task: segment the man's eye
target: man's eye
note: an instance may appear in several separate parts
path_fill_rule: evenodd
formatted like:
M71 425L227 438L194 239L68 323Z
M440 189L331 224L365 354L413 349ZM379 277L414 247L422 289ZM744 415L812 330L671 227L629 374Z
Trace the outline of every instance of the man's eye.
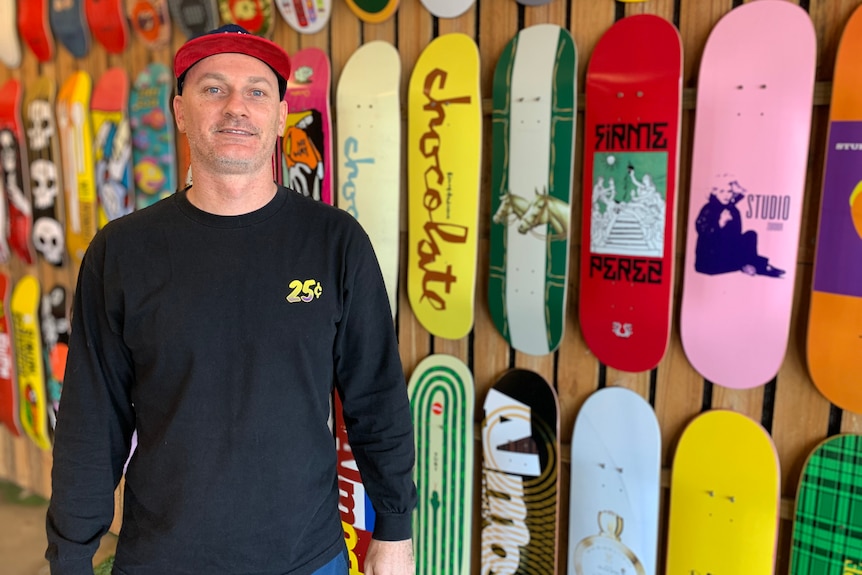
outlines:
M252 90L252 95L256 97L262 97L264 94L265 93L261 90Z
M212 94L218 93L220 91L219 88L215 87L208 87L207 89L206 87L206 92Z

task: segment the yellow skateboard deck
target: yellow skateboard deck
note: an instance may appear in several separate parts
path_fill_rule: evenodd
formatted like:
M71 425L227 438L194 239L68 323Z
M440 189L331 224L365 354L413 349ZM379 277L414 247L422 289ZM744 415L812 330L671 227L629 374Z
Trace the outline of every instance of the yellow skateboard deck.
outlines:
M51 449L48 422L48 404L45 383L45 374L42 350L41 334L39 324L40 286L35 276L25 275L18 282L13 289L11 301L15 354L19 392L19 417L22 429L39 447L45 450Z
M473 326L476 267L481 153L482 105L479 82L479 54L475 42L465 34L453 33L438 37L427 46L416 63L409 82L407 151L408 157L408 249L407 291L412 310L423 327L433 335L449 339L460 339L468 334Z
M90 101L92 90L92 79L86 71L78 71L69 76L62 86L57 98L57 123L60 136L63 171L64 196L66 209L66 228L68 252L75 265L79 266L86 250L97 229L97 199L95 180L93 153L93 133L90 109Z
M670 492L670 513L668 537L667 575L713 574L732 575L772 575L774 571L780 497L779 463L774 445L769 435L759 424L745 416L728 410L712 410L697 416L683 432L674 456Z

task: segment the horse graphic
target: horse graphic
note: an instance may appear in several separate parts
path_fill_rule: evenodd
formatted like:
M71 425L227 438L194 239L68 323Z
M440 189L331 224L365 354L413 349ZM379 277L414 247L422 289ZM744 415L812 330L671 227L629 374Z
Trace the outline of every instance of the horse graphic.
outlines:
M492 219L493 223L500 224L506 224L511 223L516 220L520 220L529 207L530 202L521 196L507 192L500 196L500 204Z
M539 226L546 224L550 225L552 232L548 238L553 239L564 239L568 237L569 221L569 204L552 196L547 193L547 187L541 192L535 190L535 197L528 207L527 211L521 216L518 231L523 234Z

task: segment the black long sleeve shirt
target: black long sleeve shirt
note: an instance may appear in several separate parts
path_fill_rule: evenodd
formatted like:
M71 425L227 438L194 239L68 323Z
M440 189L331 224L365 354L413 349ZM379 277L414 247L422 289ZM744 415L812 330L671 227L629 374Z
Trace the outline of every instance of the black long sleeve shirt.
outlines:
M70 349L55 438L52 496L47 521L49 558L54 575L92 575L91 559L113 516L113 493L123 472L133 430L138 430L138 445L126 472L123 524L118 543L114 572L131 575L211 574L306 575L332 559L342 549L334 438L327 424L333 387L342 395L351 445L377 515L374 538L386 540L409 539L416 494L411 476L414 459L413 434L405 382L383 281L367 235L350 215L280 187L274 199L263 208L241 216L217 216L194 208L183 192L110 224L95 237L81 267L74 303Z

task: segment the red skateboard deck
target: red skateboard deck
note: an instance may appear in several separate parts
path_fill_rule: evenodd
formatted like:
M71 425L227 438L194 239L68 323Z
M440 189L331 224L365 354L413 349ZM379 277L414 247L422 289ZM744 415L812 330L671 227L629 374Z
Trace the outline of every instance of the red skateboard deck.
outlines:
M857 370L862 356L862 191L862 78L858 73L858 63L862 55L862 8L857 8L845 28L838 50L833 79L828 142L826 152L818 237L814 263L814 277L808 325L807 344L808 367L813 381L824 396L843 409L862 412L862 388L855 379L847 376Z
M333 205L332 188L333 171L332 160L332 134L330 104L331 71L329 59L325 52L314 46L300 50L291 56L292 68L285 97L288 104L288 114L283 141L283 153L287 168L288 186L304 195Z
M271 37L274 29L274 17L272 0L218 0L221 17L224 22L236 24L244 28L250 33L265 37Z
M6 426L13 435L18 436L21 430L18 412L19 407L17 383L15 376L10 313L11 281L7 274L0 272L0 423Z
M583 199L579 310L580 325L587 345L600 361L613 368L634 372L653 369L664 356L669 341L674 265L676 195L680 131L682 58L679 32L670 22L653 15L638 15L621 19L602 36L592 55L587 72L584 150L584 190L591 190Z
M24 97L23 112L27 135L31 200L33 219L32 242L38 256L55 267L63 267L66 251L62 195L63 191L63 172L58 131L55 119L56 85L53 75L43 75L28 83Z
M48 0L18 0L18 30L21 38L41 62L50 61L54 55L54 39L50 29Z
M809 145L816 58L816 39L811 19L799 5L781 0L760 0L735 7L718 22L707 40L699 72L680 323L683 348L692 366L707 380L732 389L750 388L765 384L775 376L784 359L789 333Z
M20 82L15 79L9 79L0 89L0 187L5 197L8 214L8 244L12 252L26 264L33 263L33 255L30 240L32 225L32 213L29 196L29 186L28 163L21 111L23 94Z
M131 27L139 39L152 48L162 47L169 42L171 35L171 22L167 0L127 0L126 4Z
M103 45L108 52L118 54L124 51L128 43L129 31L125 11L122 4L122 0L84 0L86 14L93 37Z

